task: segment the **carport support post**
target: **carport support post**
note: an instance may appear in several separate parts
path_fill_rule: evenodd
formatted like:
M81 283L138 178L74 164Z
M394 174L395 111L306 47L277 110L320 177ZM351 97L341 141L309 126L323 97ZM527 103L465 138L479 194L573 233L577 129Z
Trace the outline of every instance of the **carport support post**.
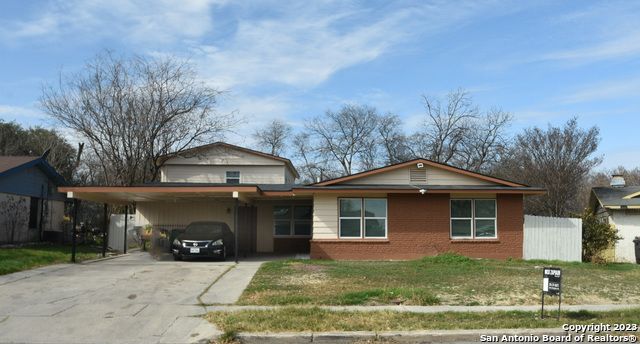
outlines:
M234 239L235 237L234 244L234 248L235 262L238 263L238 192L234 190L233 194L234 202Z
M77 224L77 217L79 204L79 200L78 200L74 198L73 201L73 211L72 232L72 243L71 262L74 263L76 262L76 244L77 228L76 230Z
M108 207L107 203L104 203L103 214L103 230L102 237L103 235L102 255L103 259L106 255L107 246L108 232Z
M129 204L125 205L125 209L124 226L124 234L123 249L123 253L126 254L127 252L127 234L128 220L128 216Z

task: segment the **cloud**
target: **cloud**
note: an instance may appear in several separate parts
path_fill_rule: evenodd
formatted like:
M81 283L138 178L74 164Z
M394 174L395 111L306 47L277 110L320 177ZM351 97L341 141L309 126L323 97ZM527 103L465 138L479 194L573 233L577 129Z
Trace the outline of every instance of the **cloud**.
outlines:
M215 4L215 0L139 0L135 1L119 0L102 1L96 0L69 0L67 1L56 1L44 6L31 18L6 22L0 29L0 37L6 41L17 42L27 39L38 39L55 40L65 37L92 39L107 37L114 37L140 43L164 43L176 40L200 37L211 29L211 8Z
M626 36L611 40L607 40L590 45L571 49L552 52L544 54L537 59L539 61L562 61L584 63L588 63L613 59L634 57L640 55L640 31L626 33Z
M27 122L36 120L43 120L47 117L44 113L34 108L2 104L0 104L0 119L6 121L10 121Z
M232 35L223 41L196 46L191 51L202 67L206 77L225 88L252 85L271 82L296 87L309 88L324 82L340 70L377 59L384 54L391 53L404 44L408 44L415 38L435 33L447 27L461 27L469 17L480 15L491 7L484 3L470 3L424 2L409 6L398 6L388 5L377 8L361 8L347 2L299 2L278 11L273 17L244 17L239 20Z
M640 78L632 78L630 79L607 81L592 84L578 89L573 92L558 98L561 103L568 104L591 102L628 97L632 97L637 98L638 94L640 94Z

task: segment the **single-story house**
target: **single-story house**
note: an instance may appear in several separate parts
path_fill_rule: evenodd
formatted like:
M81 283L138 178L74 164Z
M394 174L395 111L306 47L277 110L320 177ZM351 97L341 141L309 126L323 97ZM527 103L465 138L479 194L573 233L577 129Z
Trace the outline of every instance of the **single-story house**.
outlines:
M26 156L0 156L0 243L28 242L61 237L63 223L65 195L57 191L57 187L65 185L65 180L46 160L46 154L40 157Z
M634 239L640 236L640 186L627 186L624 179L621 175L613 175L611 181L611 186L607 187L594 187L591 192L590 199L590 207L602 220L614 226L618 230L618 234L622 239L618 241L613 249L613 256L615 261L622 262L636 262Z
M294 184L299 175L290 160L245 148L219 142L163 157L160 182L128 187L101 186L95 187L63 187L58 190L73 198L106 203L136 203L136 226L150 225L157 228L180 228L193 221L213 220L225 222L234 229L234 209L238 205L238 231L240 251L246 253L310 253L311 258L342 259L409 259L451 251L474 257L501 258L521 258L523 253L523 198L528 195L542 194L545 190L423 159L416 159L338 178L306 185Z

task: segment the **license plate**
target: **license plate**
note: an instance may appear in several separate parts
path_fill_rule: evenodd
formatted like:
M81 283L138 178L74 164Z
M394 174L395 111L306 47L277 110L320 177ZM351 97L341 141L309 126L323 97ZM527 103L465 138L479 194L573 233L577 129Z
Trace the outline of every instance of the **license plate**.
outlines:
M190 248L190 253L200 253L200 248Z

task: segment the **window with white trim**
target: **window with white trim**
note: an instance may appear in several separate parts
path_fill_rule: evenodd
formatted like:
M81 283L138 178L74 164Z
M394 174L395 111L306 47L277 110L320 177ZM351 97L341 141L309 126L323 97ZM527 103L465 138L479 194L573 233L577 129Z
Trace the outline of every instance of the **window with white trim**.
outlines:
M339 198L339 238L387 238L387 200L383 198Z
M451 232L450 234L452 238L467 239L480 238L497 238L496 203L496 199L451 199L450 204Z
M311 236L312 226L312 206L308 205L277 205L273 207L274 231L274 236L280 237L285 236L302 236L306 237Z
M226 171L226 184L240 184L240 172L238 171Z

